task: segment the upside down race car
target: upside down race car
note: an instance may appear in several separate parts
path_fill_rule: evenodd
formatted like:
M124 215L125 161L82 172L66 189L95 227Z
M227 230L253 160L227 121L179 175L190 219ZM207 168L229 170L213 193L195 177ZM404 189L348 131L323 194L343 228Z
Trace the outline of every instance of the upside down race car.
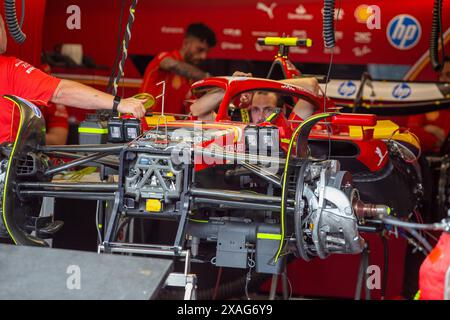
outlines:
M160 121L128 143L66 146L45 146L42 114L32 103L15 96L6 96L20 109L21 121L15 143L2 146L0 168L2 222L7 233L16 244L46 246L46 241L63 226L59 222L39 215L42 197L82 199L110 202L107 214L97 213L98 224L103 225L99 247L100 252L127 252L153 255L164 250L177 257L188 247L193 256L201 260L199 252L207 243L214 244L214 265L224 267L243 268L254 267L257 273L279 274L288 252L307 260L316 257L324 258L333 253L357 254L364 249L364 239L359 232L379 230L385 217L398 215L405 217L417 203L416 194L402 200L391 190L420 190L420 178L414 166L414 141L390 131L385 140L379 138L375 116L329 112L316 114L301 122L288 121L279 109L264 122L256 125L230 120L237 110L232 103L238 95L249 90L266 90L276 92L287 109L297 99L304 99L322 108L323 98L301 88L266 79L214 78L193 85L196 94L206 88L219 87L226 91L215 121L205 122L190 120ZM178 223L172 246L164 247L132 241L127 243L118 240L120 230L131 218L172 220ZM101 174L98 182L70 182L58 180L58 174L69 169L90 164L98 166ZM74 159L69 162L57 163L56 158ZM361 136L352 133L356 129L361 131Z

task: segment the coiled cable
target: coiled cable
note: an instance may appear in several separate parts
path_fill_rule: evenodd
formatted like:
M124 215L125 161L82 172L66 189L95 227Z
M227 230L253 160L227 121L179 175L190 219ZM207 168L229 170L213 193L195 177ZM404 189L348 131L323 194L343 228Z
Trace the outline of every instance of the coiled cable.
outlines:
M24 19L25 7L25 0L22 1L22 13L21 24L19 25L17 18L16 7L15 0L4 0L5 15L6 23L8 27L9 32L12 37L17 43L22 44L26 40L26 36L23 32L21 28L23 24Z
M335 45L334 19L335 4L335 0L324 0L323 24L323 32L324 44L326 48L333 48Z
M430 59L433 70L437 71L441 71L443 67L445 56L444 44L442 30L442 4L443 6L442 0L435 0L433 10L432 25L431 29L430 46ZM439 57L439 36L441 39L442 55L441 60Z

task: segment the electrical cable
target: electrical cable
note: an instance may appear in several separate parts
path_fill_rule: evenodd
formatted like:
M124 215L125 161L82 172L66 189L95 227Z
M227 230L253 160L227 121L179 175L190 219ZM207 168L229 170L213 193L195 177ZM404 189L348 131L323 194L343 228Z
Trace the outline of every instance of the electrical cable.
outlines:
M442 26L442 12L443 0L435 0L433 8L432 24L431 28L430 47L429 51L430 53L430 59L433 70L438 72L442 70L444 64L445 56L445 48L443 39ZM443 57L439 58L439 39L441 39L441 50L442 56Z
M117 71L118 66L121 56L122 49L121 45L122 33L122 24L124 12L125 10L126 0L122 0L121 5L119 17L117 37L116 52L116 56L113 67L112 67L110 76L107 88L106 90L108 93L112 92L112 88L114 80L114 77Z
M22 44L26 40L26 36L23 32L21 28L23 24L25 11L25 4L22 0L22 14L21 25L19 25L17 18L16 5L15 0L5 0L4 2L5 14L5 18L8 29L11 36L17 44Z
M122 45L122 58L120 62L118 67L118 71L113 83L112 94L114 97L117 93L118 85L121 79L124 74L124 69L126 60L128 56L128 49L129 43L131 39L131 29L133 24L135 20L135 16L136 6L139 0L133 0L129 10L129 16L126 28Z

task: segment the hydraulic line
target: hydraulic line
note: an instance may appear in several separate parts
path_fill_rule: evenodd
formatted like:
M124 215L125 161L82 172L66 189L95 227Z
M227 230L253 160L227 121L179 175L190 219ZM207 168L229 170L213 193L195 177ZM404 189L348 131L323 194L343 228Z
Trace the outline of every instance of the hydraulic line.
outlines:
M323 23L323 33L324 43L326 48L333 48L335 45L335 38L334 21L335 1L333 0L324 0L324 4Z
M433 10L432 22L430 42L430 59L433 69L438 72L442 70L444 62L445 56L445 50L443 38L442 27L442 12L443 0L435 0ZM441 39L442 59L439 58L439 37Z
M125 64L128 54L128 50L129 44L131 37L131 29L135 19L135 10L138 0L133 0L129 10L129 16L126 28L122 45L122 58L120 63L118 67L118 71L115 79L114 79L112 91L112 95L117 95L118 85L124 73L124 68Z
M24 19L25 7L25 1L22 1L22 12L21 25L19 25L17 18L16 7L15 0L5 0L4 3L6 24L7 24L9 32L12 37L17 43L22 44L26 40L26 36L23 32L21 28Z

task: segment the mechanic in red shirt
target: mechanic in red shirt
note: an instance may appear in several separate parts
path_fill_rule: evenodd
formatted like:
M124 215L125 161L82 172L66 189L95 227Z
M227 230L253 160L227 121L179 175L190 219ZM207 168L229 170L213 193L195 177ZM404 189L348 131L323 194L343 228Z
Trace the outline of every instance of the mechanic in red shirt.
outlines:
M13 142L19 125L19 112L12 102L2 97L5 95L15 95L28 100L39 101L39 104L45 105L49 102L70 106L88 109L113 109L114 104L118 111L124 113L131 113L140 119L145 113L144 104L145 100L130 98L121 100L103 92L76 82L67 80L61 80L46 74L25 62L13 57L6 57L2 55L6 50L7 46L7 39L3 19L0 15L0 143L7 142Z
M46 136L45 140L47 145L59 145L66 144L69 130L68 118L68 114L67 110L64 106L59 104L57 105L50 102L45 106L40 106L40 109L43 115L45 121L46 127ZM48 74L51 74L51 68L49 64L44 64L40 66L41 70Z
M216 42L215 34L210 28L203 24L197 23L188 26L181 49L170 52L163 52L157 55L149 64L146 69L140 91L149 93L156 97L162 93L162 86L157 86L158 82L165 81L165 112L177 114L186 114L190 111L184 106L184 101L189 98L191 81L196 81L208 77L208 73L201 70L197 67L201 62L205 60L210 49L215 46ZM151 111L160 112L162 105L161 103L162 99L158 99Z
M62 105L58 104L48 103L48 105L40 108L44 118L46 126L46 145L59 145L66 144L69 130L68 117L68 113L66 108Z
M408 119L407 125L411 130L414 133L418 136L421 142L422 150L425 151L437 152L442 146L450 132L450 109L445 109L445 110L430 112L429 113L411 116ZM444 82L450 82L450 57L446 57L444 66L439 76L439 81Z

